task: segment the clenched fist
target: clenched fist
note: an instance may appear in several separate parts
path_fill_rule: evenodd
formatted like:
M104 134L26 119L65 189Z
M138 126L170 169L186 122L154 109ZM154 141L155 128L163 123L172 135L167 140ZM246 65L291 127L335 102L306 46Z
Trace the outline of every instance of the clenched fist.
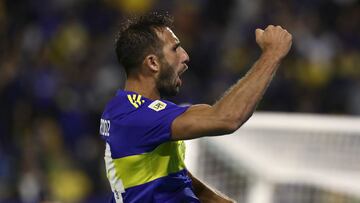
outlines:
M286 56L289 51L292 44L292 35L280 26L276 26L270 25L264 30L260 29L256 29L256 41L257 43L261 48L264 54L265 53L271 54L274 57L279 57L279 59L281 59Z

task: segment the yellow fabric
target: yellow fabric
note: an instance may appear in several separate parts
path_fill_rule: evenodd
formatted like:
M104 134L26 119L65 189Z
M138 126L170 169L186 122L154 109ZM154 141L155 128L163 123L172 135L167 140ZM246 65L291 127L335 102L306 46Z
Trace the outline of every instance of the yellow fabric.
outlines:
M168 175L168 174L177 172L185 168L184 160L185 156L185 145L183 141L174 141L161 144L156 149L151 152L146 153L142 154L129 156L117 159L114 159L116 174L117 178L121 179L123 183L125 189L131 187L143 184Z

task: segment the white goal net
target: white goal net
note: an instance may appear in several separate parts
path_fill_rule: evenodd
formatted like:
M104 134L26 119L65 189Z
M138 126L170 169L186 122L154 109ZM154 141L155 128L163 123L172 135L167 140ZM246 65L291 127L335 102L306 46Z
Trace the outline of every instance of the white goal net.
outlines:
M223 192L241 203L360 203L360 117L350 117L326 116L304 114L270 113L254 113L254 115L244 126L234 133L230 135L200 139L192 141L187 141L187 162L189 170L205 182Z

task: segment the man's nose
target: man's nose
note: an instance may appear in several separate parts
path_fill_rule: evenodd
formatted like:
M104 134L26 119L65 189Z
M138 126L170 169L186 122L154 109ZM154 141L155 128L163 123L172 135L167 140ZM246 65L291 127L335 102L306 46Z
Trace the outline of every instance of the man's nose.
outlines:
M182 48L183 54L183 61L182 59L183 63L188 63L190 59L189 56L186 51Z

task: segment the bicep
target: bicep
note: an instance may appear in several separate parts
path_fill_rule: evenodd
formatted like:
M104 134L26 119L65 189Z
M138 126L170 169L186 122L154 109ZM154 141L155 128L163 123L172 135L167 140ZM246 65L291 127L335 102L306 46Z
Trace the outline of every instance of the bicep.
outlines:
M171 127L172 135L172 140L184 140L197 138L201 137L208 136L220 135L232 132L233 130L233 124L227 119L222 117L212 106L204 104L194 105L190 107L181 115L176 118L173 122Z

